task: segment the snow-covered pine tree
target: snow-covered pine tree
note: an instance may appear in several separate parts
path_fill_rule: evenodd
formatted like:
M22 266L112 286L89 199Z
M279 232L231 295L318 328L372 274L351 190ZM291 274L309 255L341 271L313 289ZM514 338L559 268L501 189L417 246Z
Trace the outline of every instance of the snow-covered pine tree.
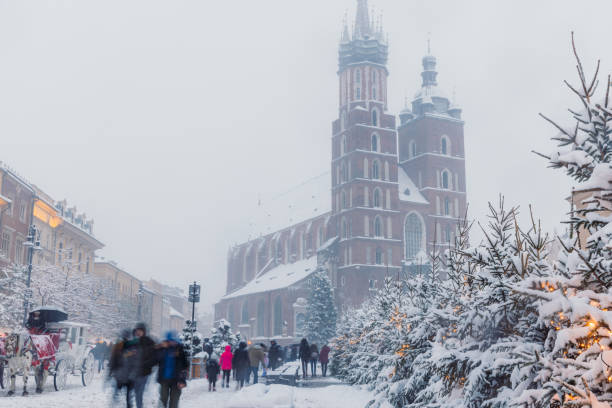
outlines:
M239 332L234 334L231 329L231 325L226 319L221 319L211 330L211 336L209 340L212 346L213 346L214 354L220 356L223 352L226 345L230 345L233 350L237 349L239 344L242 339Z
M539 310L541 322L552 328L545 350L537 355L540 372L540 384L539 388L526 390L521 401L539 407L549 406L609 408L612 400L612 261L612 137L612 110L610 106L610 75L604 84L602 92L597 97L599 62L592 78L588 80L576 49L572 32L572 43L579 79L577 87L565 82L580 101L580 110L570 110L575 122L574 128L567 128L544 116L560 132L553 138L557 143L556 151L546 157L553 168L564 169L578 184L572 196L574 207L568 222L573 230L567 239L558 238L563 246L553 273L546 277L530 279L516 289L532 295L541 302Z
M185 325L179 335L179 339L180 339L184 347L186 353L191 356L198 356L203 350L203 338L201 334L196 330L192 330L192 324L191 320L186 320Z
M305 336L311 344L317 344L320 348L336 335L336 330L337 314L331 282L325 269L319 268L312 276L310 280L310 290L308 302L304 330Z

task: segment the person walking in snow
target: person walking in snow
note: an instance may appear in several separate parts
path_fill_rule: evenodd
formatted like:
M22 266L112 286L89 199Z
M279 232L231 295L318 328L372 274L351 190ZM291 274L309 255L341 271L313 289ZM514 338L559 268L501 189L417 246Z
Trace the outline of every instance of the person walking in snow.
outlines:
M149 376L151 375L154 362L154 353L155 343L147 334L147 327L144 322L140 322L135 325L133 333L138 354L136 378L134 382L134 390L137 408L143 408L143 402L144 394Z
M99 373L102 371L105 359L105 355L106 351L104 345L100 340L91 351L91 352L94 357L94 359L97 364L97 372Z
M232 362L232 367L236 374L237 388L240 389L244 386L244 384L249 366L250 365L248 352L247 349L247 344L244 342L240 342L238 350L234 354Z
M157 380L160 385L160 403L163 408L178 408L179 401L182 389L186 387L186 383L189 367L189 363L183 346L178 339L175 332L169 330L166 334L165 340L161 344L157 346L154 360L154 364L158 366L158 376Z
M330 347L326 344L321 348L319 356L319 360L321 364L322 376L326 377L327 368L329 360L329 357Z
M115 382L114 386L113 401L113 405L116 406L116 400L120 392L125 388L126 392L126 404L127 408L131 408L132 404L132 392L134 388L134 382L136 378L136 374L137 364L136 360L137 356L136 344L130 338L130 331L127 329L123 329L120 335L120 339L113 348L109 363L109 378L113 378Z
M280 345L274 340L272 340L270 345L269 352L269 365L271 370L274 370L281 365L281 359L282 361L281 355L282 353Z
M216 391L216 382L220 372L220 367L215 356L211 356L207 361L205 365L207 378L209 383L209 388L208 386L209 391Z
M250 371L253 375L253 384L258 384L258 373L259 365L261 364L265 371L265 345L261 344L254 344L248 349L248 353L250 366Z
M300 343L298 356L301 361L302 365L303 377L305 379L307 375L308 364L311 358L310 347L306 338L303 338Z
M318 346L314 343L310 345L310 357L311 375L312 377L316 377L316 372L317 362L319 358L319 353Z
M222 388L228 387L229 389L231 371L232 369L232 363L233 355L231 351L231 346L226 344L225 351L221 355L220 360L221 370L223 371L222 382Z

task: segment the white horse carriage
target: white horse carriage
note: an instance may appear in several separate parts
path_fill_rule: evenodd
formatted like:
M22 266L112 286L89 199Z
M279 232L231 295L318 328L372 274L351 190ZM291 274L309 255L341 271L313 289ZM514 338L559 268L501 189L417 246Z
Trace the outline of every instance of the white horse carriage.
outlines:
M4 375L0 377L0 385L4 388L9 385L8 395L14 395L16 375L21 375L23 379L23 395L27 395L27 383L28 377L34 375L36 382L36 392L41 393L48 376L52 375L54 379L54 388L58 391L64 388L68 379L68 375L80 375L83 386L87 386L91 381L94 374L95 360L91 351L93 347L87 343L88 325L74 322L66 321L67 313L55 308L41 308L30 312L27 327L28 331L11 333L0 339L0 362L4 367Z

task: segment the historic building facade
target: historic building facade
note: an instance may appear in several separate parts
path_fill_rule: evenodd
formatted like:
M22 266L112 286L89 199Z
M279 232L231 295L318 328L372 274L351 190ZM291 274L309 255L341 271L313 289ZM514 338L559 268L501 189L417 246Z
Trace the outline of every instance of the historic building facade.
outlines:
M332 151L331 171L325 179L318 177L300 186L328 192L319 195L323 203L309 201L317 195L301 194L300 203L310 206L310 218L296 211L280 229L266 232L230 249L227 270L227 293L216 306L215 319L225 318L248 337L263 338L275 337L292 341L301 334L308 296L308 276L320 266L325 265L330 274L339 310L360 303L379 286L386 275L413 273L428 261L427 255L437 246L441 250L453 242L458 219L464 215L466 208L466 187L463 124L460 108L454 105L438 86L435 56L423 56L422 83L411 104L400 112L398 121L388 110L387 99L388 73L387 67L388 47L382 28L373 25L368 14L367 0L359 0L353 33L345 26L339 48L339 115L332 125L331 147ZM288 204L290 212L298 207Z

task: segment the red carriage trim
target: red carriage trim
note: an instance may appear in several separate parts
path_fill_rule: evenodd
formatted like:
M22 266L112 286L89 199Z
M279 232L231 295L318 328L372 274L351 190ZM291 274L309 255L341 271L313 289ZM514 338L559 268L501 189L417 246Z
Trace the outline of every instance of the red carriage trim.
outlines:
M44 360L54 358L55 354L57 350L55 346L53 337L57 336L59 340L59 334L53 333L46 335L30 335L30 338L34 347L35 348L38 360Z

